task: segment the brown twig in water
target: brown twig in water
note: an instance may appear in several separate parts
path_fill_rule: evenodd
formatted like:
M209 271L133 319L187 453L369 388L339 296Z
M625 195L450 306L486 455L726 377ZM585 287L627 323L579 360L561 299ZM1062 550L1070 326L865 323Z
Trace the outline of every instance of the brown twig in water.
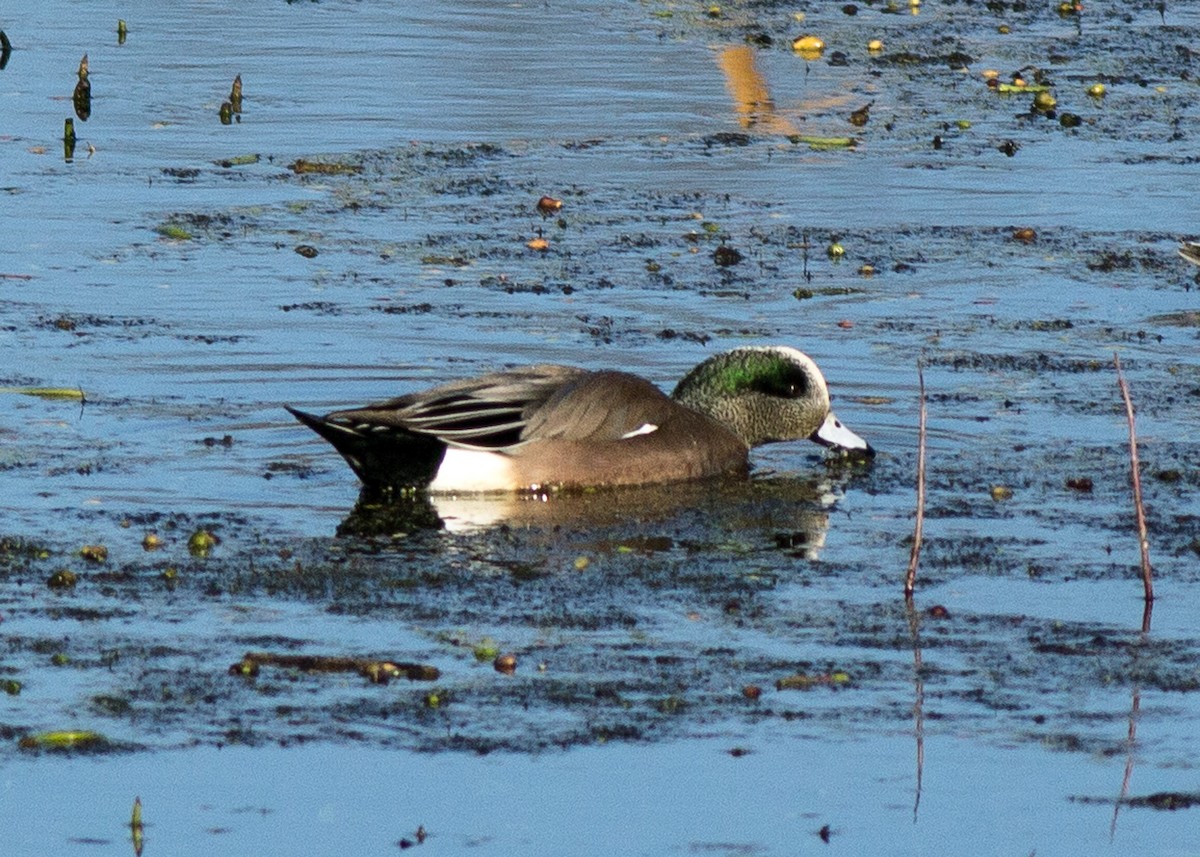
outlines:
M1135 759L1137 723L1140 715L1140 688L1136 683L1132 690L1131 707L1128 722L1126 745L1126 764L1119 794L1114 802L1112 819L1110 825L1110 842L1115 840L1115 835L1120 808L1128 798ZM1143 646L1147 643L1151 629L1151 618L1153 606L1153 600L1145 600L1141 633L1138 646L1132 648L1132 656L1131 673L1136 674L1142 670L1137 662Z
M1134 411L1128 386L1122 372L1118 354L1114 351L1114 362L1118 383L1125 405L1129 434L1131 476L1136 518L1141 556L1141 567L1146 603L1154 600L1151 563L1150 565L1148 538L1141 488L1140 473L1140 464L1138 455Z
M919 411L916 515L912 548L905 581L904 592L906 598L911 597L915 586L915 580L923 536L923 526L925 499L926 422L926 402L922 363L919 360L917 366L919 389Z
M440 677L440 671L434 666L417 663L346 656L334 656L263 652L246 652L241 661L228 668L231 674L251 677L258 674L260 666L270 666L307 672L357 672L375 683L385 684L393 677L404 677L411 681L434 681Z
M914 732L916 744L916 769L913 811L913 823L917 822L922 789L924 760L924 703L923 658L919 631L920 627L920 619L914 605L912 597L908 595L905 600L906 613L913 645L914 685L914 701L913 705L914 723Z

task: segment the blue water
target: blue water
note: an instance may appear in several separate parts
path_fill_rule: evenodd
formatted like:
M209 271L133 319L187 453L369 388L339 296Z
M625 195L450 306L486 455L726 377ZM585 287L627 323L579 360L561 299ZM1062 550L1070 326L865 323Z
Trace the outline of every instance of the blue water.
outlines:
M1035 12L1006 38L978 7L925 1L918 17L809 7L805 24L851 55L849 67L799 61L779 39L802 28L786 11L728 8L724 22L675 3L5 3L0 23L16 47L0 84L0 386L81 387L89 404L0 393L0 531L69 546L103 540L117 565L142 562L141 527L119 525L126 515L245 515L250 532L226 543L239 572L264 539L329 539L358 493L351 473L280 408L351 404L505 364L548 360L630 368L667 387L709 351L750 341L785 341L813 352L831 380L840 416L882 451L875 475L796 515L719 516L675 545L661 603L619 588L639 626L546 632L574 658L597 648L682 658L727 647L747 669L766 656L886 674L838 694L766 692L765 705L797 715L757 719L740 708L685 723L671 738L532 754L419 753L386 745L374 720L361 744L318 740L306 746L216 749L207 715L137 752L100 757L28 756L0 744L0 822L6 854L129 853L125 823L134 795L145 803L147 854L390 853L421 824L440 853L809 853L828 848L871 854L1194 854L1200 846L1192 811L1112 810L1125 773L1129 672L1107 679L1113 648L1054 661L1033 655L1031 638L1067 630L1125 642L1141 624L1120 412L1107 362L1118 348L1144 409L1139 422L1148 469L1179 468L1181 483L1150 482L1160 598L1152 640L1179 653L1172 673L1184 687L1196 674L1195 442L1196 330L1153 320L1195 306L1194 271L1173 257L1177 239L1196 232L1194 83L1132 64L1171 56L1200 23L1200 10L1172 3L1165 29L1154 9L1087 3L1084 40L1110 36L1121 50L1079 54L1057 74L1060 101L1090 121L1074 135L985 90L977 73L987 64L1008 71L1077 45L1075 22ZM95 586L62 598L11 576L0 591L0 626L14 638L74 641L87 655L128 636L203 654L181 667L213 678L254 639L296 639L324 652L424 649L468 689L484 680L436 642L438 634L500 635L536 646L539 634L501 610L468 626L341 614L321 599L172 599L155 588L129 604ZM931 392L930 573L921 604L944 603L960 624L928 631L924 762L919 806L910 662L902 621L888 624L911 522L917 358L925 355ZM138 740L139 723L98 719L88 700L127 689L103 669L48 672L41 652L16 643L0 665L27 685L0 713L14 732L87 726ZM1144 689L1130 793L1195 789L1195 692ZM721 58L747 45L737 22L756 13L778 41L753 55L779 123L804 134L861 136L855 151L815 151L743 126ZM767 618L736 625L678 579L712 563L757 582ZM930 63L908 71L870 66L861 45L879 33L893 50L933 51L945 29L980 58L967 73ZM80 55L89 53L94 104L72 161L64 162L60 138ZM375 150L386 167L363 178L294 177L286 166L299 158L336 160ZM710 221L751 259L735 272L714 272L710 244L681 239ZM567 570L578 553L642 573L637 557L606 553L578 535L543 538ZM819 473L813 450L774 446L755 455L761 470ZM805 560L763 548L760 540L813 524L821 541ZM155 227L196 212L229 220L193 241L166 241ZM1027 362L954 365L953 357L1040 355L1104 366L1075 372ZM246 88L242 121L223 127L216 115L237 73ZM565 197L566 229L540 219L531 205L543 192ZM502 149L464 167L430 166L480 142ZM126 610L108 619L49 618L59 606ZM972 537L989 537L975 562L936 559ZM518 715L551 732L569 715L535 705ZM468 563L475 541L452 542L429 562ZM1108 101L1092 105L1081 93L1097 74L1109 75ZM1088 267L1108 250L1134 259L1111 274ZM1094 497L1065 491L1063 476L1095 475ZM844 115L873 100L871 125L852 131ZM263 476L279 463L313 468L308 479ZM556 249L538 257L522 247L541 228ZM1014 226L1035 226L1042 239L1028 248L1009 237ZM838 265L823 250L838 235L849 253ZM714 135L746 131L747 145L705 142ZM993 482L1015 488L1011 504L990 500ZM705 343L661 337L667 328L711 337ZM464 732L488 712L454 711ZM162 563L188 561L177 536ZM1066 318L1073 327L1034 329L1026 323ZM241 168L216 163L253 153L262 159ZM792 292L806 286L831 292L802 302ZM996 150L1009 137L1023 145L1014 159ZM468 256L463 268L430 256Z

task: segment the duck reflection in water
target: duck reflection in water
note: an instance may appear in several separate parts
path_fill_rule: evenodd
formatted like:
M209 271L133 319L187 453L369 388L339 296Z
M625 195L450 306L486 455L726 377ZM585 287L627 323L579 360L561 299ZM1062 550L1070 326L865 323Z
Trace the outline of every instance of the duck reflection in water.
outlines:
M457 495L363 490L354 508L336 530L340 537L393 540L421 532L436 531L468 535L500 527L522 532L553 533L561 537L576 534L590 544L620 545L652 537L659 546L730 544L756 549L779 550L801 559L818 560L825 544L831 513L843 491L864 472L857 464L831 460L819 475L769 475L749 479L722 478L677 484L600 489Z

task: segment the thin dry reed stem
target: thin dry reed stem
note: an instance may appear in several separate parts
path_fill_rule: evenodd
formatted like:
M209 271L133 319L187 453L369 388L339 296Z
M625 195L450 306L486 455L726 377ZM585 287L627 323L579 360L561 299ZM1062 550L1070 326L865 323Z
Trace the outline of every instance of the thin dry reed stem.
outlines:
M1141 568L1146 602L1151 602L1154 598L1147 529L1141 488L1140 471L1135 424L1135 416L1128 386L1122 372L1119 357L1114 351L1114 363L1119 387L1124 401L1128 425L1130 453L1131 477L1141 557Z
M917 366L919 386L919 411L916 514L912 548L904 586L905 597L911 597L915 587L915 581L923 537L923 530L926 476L925 472L926 452L926 419L927 415L925 389L923 377L923 368L919 360Z

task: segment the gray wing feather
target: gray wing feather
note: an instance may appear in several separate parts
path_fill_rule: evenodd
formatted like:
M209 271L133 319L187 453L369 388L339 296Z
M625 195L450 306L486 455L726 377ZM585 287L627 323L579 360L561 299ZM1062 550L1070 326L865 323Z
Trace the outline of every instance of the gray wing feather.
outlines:
M576 368L552 365L540 365L493 373L476 378L453 382L421 392L329 415L331 419L361 427L366 430L382 426L434 437L454 447L491 451L509 450L528 442L527 430L531 418L565 385L587 372Z

